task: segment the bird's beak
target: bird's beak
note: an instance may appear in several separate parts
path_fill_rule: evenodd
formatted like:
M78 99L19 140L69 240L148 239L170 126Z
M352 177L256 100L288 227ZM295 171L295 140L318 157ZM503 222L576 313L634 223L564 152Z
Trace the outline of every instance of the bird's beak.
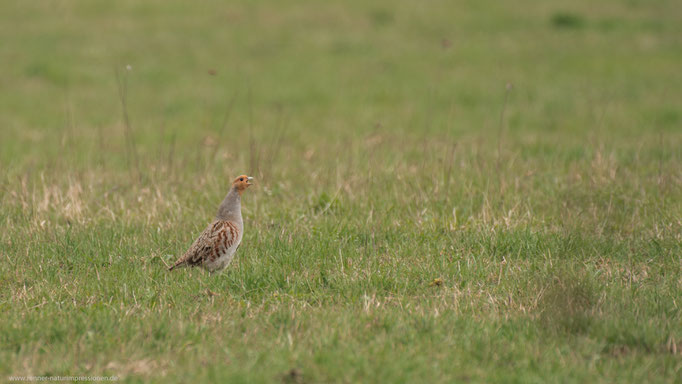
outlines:
M247 185L252 185L253 177L247 177Z

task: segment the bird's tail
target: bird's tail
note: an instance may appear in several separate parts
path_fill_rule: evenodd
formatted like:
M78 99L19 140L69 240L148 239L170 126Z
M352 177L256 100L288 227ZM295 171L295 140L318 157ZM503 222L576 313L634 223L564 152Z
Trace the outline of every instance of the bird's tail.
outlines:
M180 260L175 263L175 264L168 268L168 271L173 271L174 269L184 267L186 263L185 262L184 260Z

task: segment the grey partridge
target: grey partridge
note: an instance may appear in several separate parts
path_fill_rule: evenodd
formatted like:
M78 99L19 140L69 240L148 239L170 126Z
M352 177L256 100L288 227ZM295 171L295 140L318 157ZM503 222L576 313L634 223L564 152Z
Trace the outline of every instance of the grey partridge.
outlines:
M215 220L205 229L184 254L168 269L199 266L211 272L223 269L231 262L237 249L241 242L244 230L241 212L241 195L251 184L253 178L245 175L241 175L235 179L228 193L220 205Z

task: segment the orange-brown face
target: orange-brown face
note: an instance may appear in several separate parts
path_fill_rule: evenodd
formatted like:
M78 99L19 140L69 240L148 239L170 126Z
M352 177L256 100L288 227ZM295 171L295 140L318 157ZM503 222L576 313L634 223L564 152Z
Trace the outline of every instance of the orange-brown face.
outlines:
M251 180L252 182L253 178L246 175L241 175L234 180L233 185L237 190L240 194L244 191L251 185L252 185Z

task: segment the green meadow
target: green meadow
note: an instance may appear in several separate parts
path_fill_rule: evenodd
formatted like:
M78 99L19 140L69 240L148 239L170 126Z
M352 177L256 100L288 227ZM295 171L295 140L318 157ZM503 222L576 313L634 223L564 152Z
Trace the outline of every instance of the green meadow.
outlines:
M115 376L120 382L351 383L556 382L579 383L682 383L682 5L678 0L354 1L35 1L6 0L0 8L0 382L28 376ZM165 270L209 223L235 176L246 173L257 180L241 199L246 235L232 265L213 275L199 269Z

